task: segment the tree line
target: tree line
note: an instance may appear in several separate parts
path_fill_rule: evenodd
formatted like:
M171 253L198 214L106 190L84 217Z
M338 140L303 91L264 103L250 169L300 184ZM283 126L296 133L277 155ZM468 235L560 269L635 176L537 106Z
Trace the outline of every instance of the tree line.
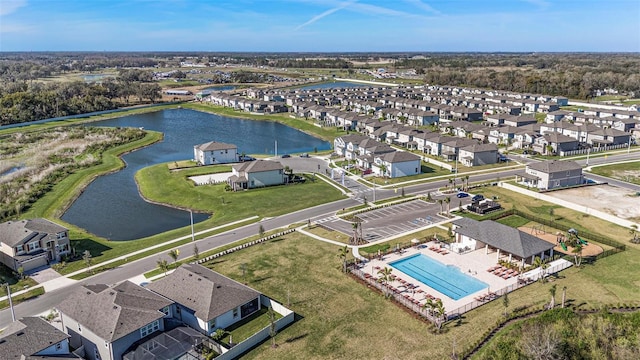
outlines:
M65 82L53 82L17 81L0 83L0 125L4 125L99 111L114 109L122 105L129 105L133 103L141 103L145 101L153 102L161 98L161 88L157 83L147 82L152 80L150 73L137 70L123 70L117 79L108 78L100 83L86 83L81 81Z

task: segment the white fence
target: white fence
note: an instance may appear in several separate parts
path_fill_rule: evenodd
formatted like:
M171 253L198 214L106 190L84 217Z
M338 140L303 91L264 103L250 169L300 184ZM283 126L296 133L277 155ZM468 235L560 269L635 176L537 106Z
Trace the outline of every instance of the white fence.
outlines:
M270 326L267 326L250 337L227 350L223 350L224 353L214 358L217 360L230 360L236 358L262 342L266 339L270 337L271 333ZM261 303L263 307L271 307L273 311L281 315L283 317L275 321L276 331L279 331L294 321L294 312L264 295L261 295Z
M499 186L511 191L517 192L527 196L549 202L580 212L617 224L624 227L629 228L633 225L640 227L640 225L628 220L620 218L610 214L585 206L577 204L561 199L542 193L532 191L510 184L500 181Z

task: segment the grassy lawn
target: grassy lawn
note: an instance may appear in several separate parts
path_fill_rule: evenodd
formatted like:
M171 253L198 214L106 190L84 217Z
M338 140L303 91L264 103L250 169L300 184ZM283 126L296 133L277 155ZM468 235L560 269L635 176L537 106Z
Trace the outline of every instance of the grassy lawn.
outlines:
M10 285L11 292L14 293L23 289L29 287L37 285L37 282L27 276L23 279L19 279L19 277L14 274L12 270L3 264L0 264L0 285L7 283ZM0 289L0 294L7 295L3 292L7 291L3 285Z
M631 162L627 163L615 164L610 165L593 167L590 172L599 175L613 178L636 184L640 184L640 162Z
M247 318L225 329L229 333L221 340L228 345L230 340L237 344L243 341L271 324L267 308L263 307L261 309ZM282 315L274 311L275 320L282 318Z
M246 355L246 359L328 359L363 358L441 359L449 356L454 339L458 350L471 346L505 312L501 301L494 301L464 315L462 319L445 325L445 331L439 335L431 334L429 325L417 319L379 294L342 273L337 255L339 247L309 239L301 234L293 233L282 238L217 259L206 266L242 282L241 264L247 264L247 284L286 305L290 293L291 309L299 315L299 320L277 335L278 349L272 349L268 341ZM595 264L566 270L549 284L535 283L511 294L509 309L520 307L540 307L549 300L548 290L553 283L560 288L566 286L569 303L583 307L596 307L608 303L637 303L637 294L640 251L632 249L599 261Z
M27 292L16 296L12 296L12 302L14 306L17 304L28 300L44 294L45 292L44 287L38 287ZM0 310L4 309L9 307L9 303L7 299L3 301L0 301ZM6 291L0 291L0 296L6 296Z
M189 103L182 105L183 107L201 111L214 113L225 116L233 117L237 117L254 120L271 121L275 121L315 136L327 141L332 142L334 138L348 134L344 131L336 127L319 127L315 126L312 119L308 120L297 118L292 118L287 114L261 115L253 115L243 111L237 111L229 108L203 103Z
M204 223L213 224L227 223L257 215L261 217L272 217L341 199L343 195L332 186L320 180L313 181L309 178L302 184L276 186L235 192L225 192L225 184L195 186L187 177L195 172L200 173L205 170L201 168L190 169L173 172L168 169L167 164L158 164L140 170L135 177L141 192L145 198L161 203L183 208L190 208L195 210L214 214ZM166 189L173 189L169 193Z
M319 226L312 226L312 228L305 229L305 231L324 238L340 242L347 244L349 243L350 236L339 231L332 230Z

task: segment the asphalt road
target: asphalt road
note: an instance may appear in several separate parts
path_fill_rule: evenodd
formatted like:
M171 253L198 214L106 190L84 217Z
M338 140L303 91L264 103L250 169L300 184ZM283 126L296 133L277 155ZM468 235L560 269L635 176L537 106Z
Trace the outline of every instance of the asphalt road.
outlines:
M120 267L101 273L64 288L49 292L37 298L19 304L15 306L16 317L33 316L44 312L61 302L74 288L83 284L91 284L100 283L113 284L146 272L152 270L157 267L157 260L167 257L165 252L129 263ZM261 222L266 231L283 227L295 222L304 222L312 218L329 216L340 209L358 205L358 201L349 198L265 220ZM257 234L259 225L255 224L250 224L225 233L216 235L197 241L198 249L202 252ZM406 195L430 192L435 193L437 189L448 185L448 179L423 184L404 186ZM522 169L501 171L495 173L470 175L469 182L491 181L499 177L506 180ZM611 155L606 158L600 157L590 159L589 165L604 164L612 162L639 159L640 153ZM317 166L321 160L311 159L290 158L292 168L299 168L293 164L315 167L317 172ZM11 323L11 314L9 309L0 311L0 329ZM178 248L183 259L192 255L193 244L187 244ZM639 186L604 178L608 183L640 191ZM376 191L377 199L383 199L398 195L392 190L379 190ZM584 165L586 160L577 161Z

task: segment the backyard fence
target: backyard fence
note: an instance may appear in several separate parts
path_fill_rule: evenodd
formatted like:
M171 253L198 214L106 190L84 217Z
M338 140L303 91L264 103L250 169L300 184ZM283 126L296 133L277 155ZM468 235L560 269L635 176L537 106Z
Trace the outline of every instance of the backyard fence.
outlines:
M226 250L217 253L195 261L193 263L197 264L201 264L232 253L264 242L293 232L296 230L293 228L286 230L250 242L242 244Z
M611 145L601 147L597 147L586 149L575 150L567 151L560 151L559 154L561 156L566 156L581 155L590 153L594 153L623 148L627 148L629 146L628 142L623 144Z

